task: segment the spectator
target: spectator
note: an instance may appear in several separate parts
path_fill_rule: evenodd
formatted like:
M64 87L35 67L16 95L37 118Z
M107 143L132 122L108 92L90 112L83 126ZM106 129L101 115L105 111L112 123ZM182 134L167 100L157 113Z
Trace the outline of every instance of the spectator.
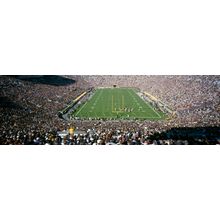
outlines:
M65 144L69 145L82 144L109 144L107 145L116 144L165 144L220 144L219 129L220 119L219 115L220 107L219 97L220 89L220 76L65 76L68 78L75 79L75 83L64 85L54 85L25 80L19 78L8 76L0 76L0 115L1 119L0 134L0 144ZM73 100L85 91L92 87L111 86L115 84L119 86L135 87L148 92L172 108L176 113L176 117L168 121L165 120L161 121L124 121L116 120L112 121L96 120L82 120L78 119L73 122L76 129L74 135L69 135L68 130L71 126L72 121L67 121L58 117L57 113ZM62 137L59 135L60 131L66 131L67 135Z

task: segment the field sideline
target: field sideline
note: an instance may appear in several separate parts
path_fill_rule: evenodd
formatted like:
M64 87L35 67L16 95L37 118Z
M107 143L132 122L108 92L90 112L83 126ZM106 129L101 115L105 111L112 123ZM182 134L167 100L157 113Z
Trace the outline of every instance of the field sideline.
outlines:
M119 118L122 119L140 119L157 120L164 119L165 117L164 113L156 110L148 103L138 96L134 89L128 88L103 88L101 89L97 89L91 99L78 108L73 114L74 117L82 118L83 119L92 118L115 119Z

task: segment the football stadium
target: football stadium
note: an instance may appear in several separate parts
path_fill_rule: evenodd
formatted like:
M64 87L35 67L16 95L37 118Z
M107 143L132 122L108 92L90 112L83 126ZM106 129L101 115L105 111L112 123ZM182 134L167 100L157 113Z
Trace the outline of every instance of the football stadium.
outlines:
M163 112L154 109L149 102L144 100L138 96L134 89L126 88L98 88L95 92L91 99L81 106L72 116L78 117L82 119L90 118L115 119L151 119L149 120L162 119L163 117Z
M211 145L220 144L220 76L216 75L140 75L54 75L43 75L29 76L21 75L11 76L1 75L0 80L0 115L1 119L0 134L0 144L5 145L15 144L20 145L169 145L173 144L178 145L205 144Z

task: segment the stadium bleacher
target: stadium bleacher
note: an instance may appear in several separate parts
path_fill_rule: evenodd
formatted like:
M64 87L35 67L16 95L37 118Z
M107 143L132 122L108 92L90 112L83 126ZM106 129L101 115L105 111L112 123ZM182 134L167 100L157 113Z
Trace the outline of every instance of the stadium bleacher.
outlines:
M49 77L41 76L30 78L15 76L0 76L0 116L1 120L0 131L0 144L105 144L220 144L220 131L219 127L220 123L220 76L205 75L203 76L152 76L146 75L134 76L118 76L84 75L82 76L55 76ZM92 88L103 87L112 87L112 85L117 85L117 87L128 87L137 88L152 95L162 102L169 106L174 110L176 114L168 120L154 121L144 120L104 120L100 119L94 120L86 120L76 119L72 121L64 120L58 116L58 112L63 109L75 99L85 92ZM71 134L68 132L71 127L75 127L75 133Z

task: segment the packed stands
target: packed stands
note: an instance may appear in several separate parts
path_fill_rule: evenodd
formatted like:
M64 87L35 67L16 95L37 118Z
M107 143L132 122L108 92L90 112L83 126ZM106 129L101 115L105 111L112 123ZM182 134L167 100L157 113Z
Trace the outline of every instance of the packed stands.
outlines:
M202 76L151 76L147 75L135 76L100 76L84 75L81 76L0 76L0 116L1 120L0 131L0 144L88 144L92 145L101 144L220 144L220 131L219 127L220 123L220 76L210 76L206 75ZM76 120L72 121L63 119L58 116L58 112L65 108L70 103L86 91L92 88L103 87L108 87L114 85L121 87L134 87L150 94L157 99L169 106L175 111L175 115L168 120L156 121L144 121L116 120L112 121L100 120ZM68 133L72 126L75 130L73 134Z

